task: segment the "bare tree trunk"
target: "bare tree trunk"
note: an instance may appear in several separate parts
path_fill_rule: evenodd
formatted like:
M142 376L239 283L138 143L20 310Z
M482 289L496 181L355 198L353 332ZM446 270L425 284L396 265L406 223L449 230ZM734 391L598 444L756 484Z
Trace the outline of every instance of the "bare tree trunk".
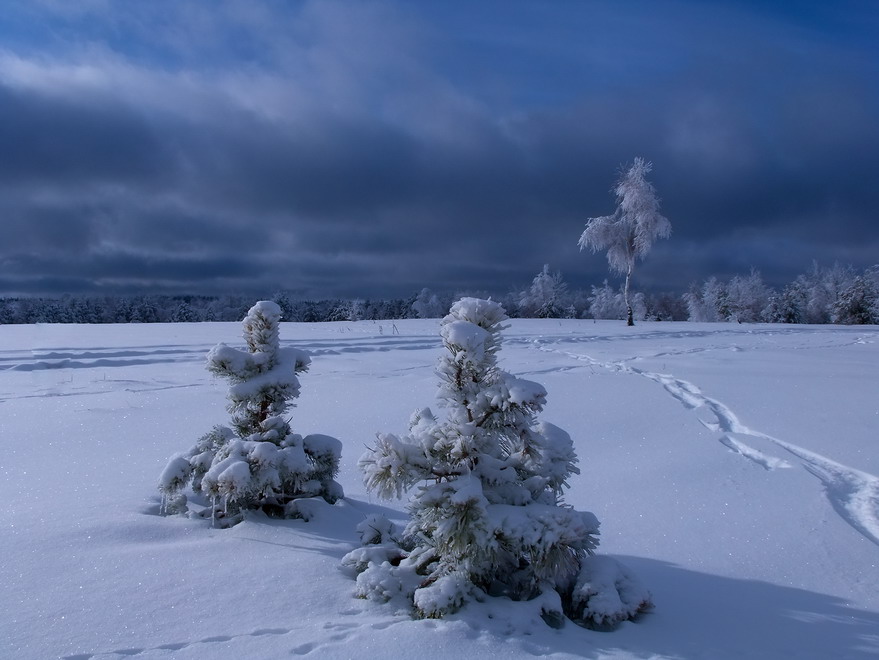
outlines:
M629 298L629 287L632 270L631 264L627 270L624 291L624 296L627 312L627 326L634 326L633 313Z

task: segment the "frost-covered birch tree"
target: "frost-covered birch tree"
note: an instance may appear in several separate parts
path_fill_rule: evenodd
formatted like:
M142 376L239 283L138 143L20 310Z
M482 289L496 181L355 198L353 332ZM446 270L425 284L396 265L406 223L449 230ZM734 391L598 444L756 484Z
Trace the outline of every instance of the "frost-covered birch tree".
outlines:
M207 355L207 368L211 372L230 381L227 408L231 415L231 427L218 426L204 436L188 451L173 457L161 475L159 489L163 497L163 513L185 513L190 509L184 490L189 485L194 493L207 499L207 505L198 513L211 517L223 527L239 523L246 509L259 509L270 515L296 517L301 515L297 503L300 498L319 497L331 503L343 496L342 487L334 481L341 453L341 441L328 436L316 434L305 436L293 433L288 420L283 415L300 392L298 374L307 370L311 359L301 350L279 346L279 322L283 313L277 303L262 300L251 308L243 322L246 351L220 343Z
M359 459L367 489L386 498L415 489L409 508L411 519L401 537L396 537L386 520L369 519L360 528L366 545L349 553L342 562L357 573L357 596L383 601L399 598L411 605L418 617L439 617L456 610L469 600L488 594L536 602L545 621L560 626L565 615L581 623L611 624L630 617L649 606L650 595L613 560L594 557L599 523L592 513L576 511L560 501L569 477L579 472L571 437L559 427L536 421L547 394L540 384L518 378L498 368L497 359L506 312L497 302L466 297L455 303L440 325L444 351L436 369L440 380L439 405L447 412L443 421L426 408L413 414L407 436L379 434L376 444Z
M589 248L594 252L606 250L608 262L612 271L625 275L624 297L627 309L627 325L634 325L632 309L629 298L629 286L636 260L647 256L656 238L667 238L671 233L671 224L659 211L660 204L654 187L645 177L652 169L652 164L637 156L631 166L623 172L613 190L618 202L616 211L608 216L589 218L578 243L581 249Z

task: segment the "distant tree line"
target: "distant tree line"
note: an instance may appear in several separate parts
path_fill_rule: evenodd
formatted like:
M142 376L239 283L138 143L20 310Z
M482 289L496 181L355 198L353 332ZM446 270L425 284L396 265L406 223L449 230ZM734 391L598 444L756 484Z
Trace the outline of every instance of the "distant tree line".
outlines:
M258 296L228 295L215 297L150 295L124 296L76 296L66 295L60 298L0 298L0 324L57 323L157 323L180 322L240 321L257 301L264 298ZM297 300L282 291L269 298L281 307L286 321L307 322L327 321L397 319L416 317L417 313L411 308L417 296L406 299L358 300L327 299L323 300Z
M713 276L701 283L695 283L682 295L671 293L650 294L636 293L629 300L634 318L638 320L686 320L702 322L741 322L798 323L879 324L879 264L859 273L852 268L839 265L824 267L814 263L810 271L801 275L778 291L766 285L756 270L745 276L737 275L724 282ZM612 288L606 280L599 286L592 286L590 292L570 291L559 273L553 273L546 265L527 289L510 293L504 301L512 316L546 318L585 318L622 320L627 318L627 305L624 287Z
M630 293L629 299L634 319L659 321L740 322L879 324L879 264L858 273L854 269L836 264L827 268L814 263L811 269L778 291L766 285L757 270L722 281L715 277L691 285L686 293ZM255 296L229 295L216 297L143 295L133 296L64 296L60 298L0 298L0 324L57 323L164 323L171 322L240 321L259 298ZM571 290L561 275L545 265L528 287L509 291L498 298L512 318L584 318L626 320L627 314L624 286L614 288L606 281L587 290ZM435 293L426 288L408 298L299 300L287 292L279 292L270 298L281 307L284 321L309 322L440 318L447 313L453 301L465 295L489 296L483 292Z
M765 285L757 271L753 271L747 276L737 276L724 283L712 277L701 284L693 285L684 296L690 321L720 321L798 323L879 324L879 264L860 273L838 264L826 268L814 263L812 269L778 291Z

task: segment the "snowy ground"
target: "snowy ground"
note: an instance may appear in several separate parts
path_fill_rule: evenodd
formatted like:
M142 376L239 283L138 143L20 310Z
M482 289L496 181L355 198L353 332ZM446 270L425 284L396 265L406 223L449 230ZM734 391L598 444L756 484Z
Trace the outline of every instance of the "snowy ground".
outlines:
M308 523L253 517L231 530L211 529L207 521L158 517L155 483L168 458L225 418L224 384L204 371L204 354L216 342L239 344L239 324L91 326L0 326L0 658L444 658L448 657L731 658L879 658L879 327L858 327L644 323L630 329L615 321L514 321L499 359L506 370L542 383L550 393L544 418L569 431L577 444L583 474L574 479L566 501L602 520L602 553L616 556L635 570L655 595L656 611L607 634L573 626L551 630L523 604L497 600L471 605L449 619L414 621L402 613L351 597L354 582L338 569L339 558L355 544L354 526L368 513L380 510L402 521L402 502L380 502L365 494L355 462L376 431L403 432L411 410L434 404L433 366L440 351L437 320L389 323L283 324L281 343L307 349L314 359L292 419L295 431L333 434L345 443L340 480L348 498Z

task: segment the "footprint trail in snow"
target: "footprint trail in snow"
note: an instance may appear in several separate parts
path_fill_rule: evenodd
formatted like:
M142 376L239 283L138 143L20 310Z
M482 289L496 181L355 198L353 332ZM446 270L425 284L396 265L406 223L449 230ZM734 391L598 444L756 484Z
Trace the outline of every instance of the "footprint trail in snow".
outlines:
M730 450L768 470L793 467L787 461L764 453L747 444L747 438L767 441L795 456L807 471L818 478L833 509L850 525L869 540L879 546L879 477L844 465L815 452L748 427L723 403L702 393L694 384L671 375L646 371L624 364L634 358L616 362L602 362L586 355L551 347L546 339L537 339L531 344L540 350L559 354L606 370L640 376L657 383L686 408L696 411L700 422L708 429L722 433L719 441Z

